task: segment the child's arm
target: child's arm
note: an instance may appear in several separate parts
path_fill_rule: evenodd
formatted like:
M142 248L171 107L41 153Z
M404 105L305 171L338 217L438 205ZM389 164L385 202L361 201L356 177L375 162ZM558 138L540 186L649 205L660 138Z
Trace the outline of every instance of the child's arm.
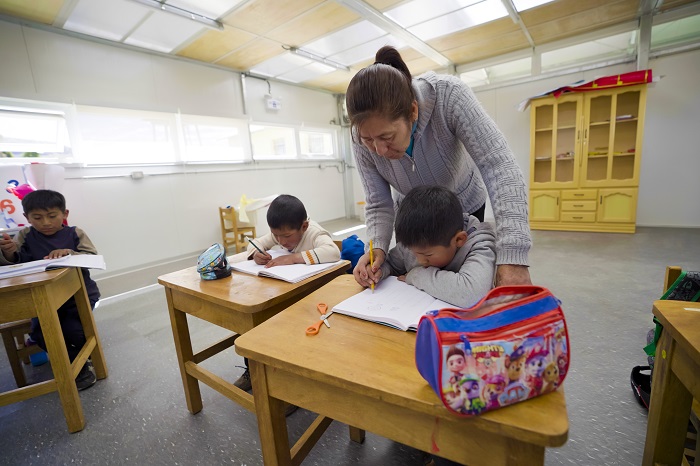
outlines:
M266 251L277 245L272 234L269 233L259 238L254 238L253 242L265 253L261 254L250 241L248 241L247 250L247 260L254 260L256 264L263 265L267 264L271 260L271 256Z
M496 268L495 237L491 229L485 229L472 233L470 240L464 247L470 248L465 259L458 272L443 270L433 267L416 267L410 270L406 276L406 282L428 293L436 298L460 307L469 307L477 302L492 288Z
M401 276L407 273L405 255L412 255L412 253L406 248L400 245L397 245L390 250L386 261L381 266L382 273L380 279L390 276Z
M63 257L69 255L80 255L85 254L96 255L97 251L94 245L84 231L76 227L75 231L77 238L77 242L73 249L68 248L52 250L44 259L53 259Z
M318 264L323 263L336 262L340 260L340 251L332 239L329 233L323 231L314 237L312 242L313 248L305 251L300 252L304 263L309 264Z
M17 262L18 258L18 253L17 255L19 249L17 244L7 233L3 233L0 236L0 249L2 252L2 261L0 261L0 265L8 265Z

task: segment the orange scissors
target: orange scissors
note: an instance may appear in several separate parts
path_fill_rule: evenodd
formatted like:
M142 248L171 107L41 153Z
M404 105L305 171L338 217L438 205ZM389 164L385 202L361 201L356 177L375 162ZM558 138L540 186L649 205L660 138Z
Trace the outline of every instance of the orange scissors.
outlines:
M332 310L328 313L328 306L323 303L317 303L317 309L321 316L320 315L321 320L306 329L306 335L315 335L319 332L321 324L324 323L330 329L330 325L327 320L333 312Z

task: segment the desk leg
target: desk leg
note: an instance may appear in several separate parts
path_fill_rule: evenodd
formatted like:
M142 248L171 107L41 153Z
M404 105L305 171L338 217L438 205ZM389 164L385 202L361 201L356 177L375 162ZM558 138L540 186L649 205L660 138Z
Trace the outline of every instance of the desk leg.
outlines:
M81 285L80 289L74 294L74 297L85 336L86 340L95 339L95 347L90 355L93 363L97 378L102 379L106 378L108 374L100 338L99 337L92 310L87 293L83 275L79 269L77 269Z
M50 300L44 287L32 289L33 300L41 326L48 353L51 355L51 366L60 400L62 405L68 428L71 433L84 429L85 421L76 385L72 374L71 363L70 363L57 312L51 309Z
M266 466L288 466L292 464L285 414L286 403L282 401L269 396L267 384L266 369L263 364L249 359L249 364L257 417L263 457L263 461Z
M677 350L676 343L668 332L663 332L657 346L651 396L646 439L643 461L643 466L652 466L658 464L681 464L683 452L683 445L685 440L692 397L688 390L672 371L672 362Z
M185 364L193 360L193 352L187 320L186 314L183 312L174 308L171 289L166 287L165 289L174 341L184 389L188 409L193 415L202 410L202 402L199 384L197 379L187 373Z

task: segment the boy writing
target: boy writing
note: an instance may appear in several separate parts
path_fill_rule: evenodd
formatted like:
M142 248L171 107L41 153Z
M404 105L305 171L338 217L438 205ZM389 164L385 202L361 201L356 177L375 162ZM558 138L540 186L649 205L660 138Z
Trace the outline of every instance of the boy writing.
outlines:
M37 190L24 197L22 203L25 217L31 226L21 230L13 241L5 232L0 239L0 265L6 265L44 259L51 259L73 254L97 254L96 249L85 233L80 228L64 226L64 221L69 216L64 196L56 191L46 190ZM72 297L57 311L70 360L74 361L86 340L75 302ZM96 382L96 375L89 359L76 378L76 384L79 391L88 388ZM90 304L93 309L100 295L97 285L91 278L87 269L82 269L84 279ZM30 337L46 352L46 347L42 332L37 318L33 318Z
M436 298L460 307L468 307L474 304L492 288L495 271L495 235L491 226L463 212L459 200L449 189L436 186L424 186L412 189L400 204L396 217L395 230L397 245L389 251L388 259L381 266L379 279L391 275L426 292Z
M263 254L252 245L248 246L247 259L252 259L258 264L268 267L295 264L316 264L340 261L340 251L333 241L331 235L317 223L308 219L306 210L302 202L294 196L282 194L275 198L268 208L267 221L270 228L270 233L254 240L256 246L262 249ZM252 389L247 361L244 373L233 384L243 390L248 391ZM275 248L280 248L292 253L273 259L266 251ZM297 408L289 404L286 414L288 415Z
M299 199L290 195L280 195L270 204L267 214L267 221L271 232L254 240L256 245L262 249L263 253L256 250L252 244L248 246L248 259L252 259L258 264L268 267L295 264L316 264L340 261L340 251L333 241L331 235L317 223L308 219L305 207ZM292 253L272 259L265 251L274 248L280 248Z

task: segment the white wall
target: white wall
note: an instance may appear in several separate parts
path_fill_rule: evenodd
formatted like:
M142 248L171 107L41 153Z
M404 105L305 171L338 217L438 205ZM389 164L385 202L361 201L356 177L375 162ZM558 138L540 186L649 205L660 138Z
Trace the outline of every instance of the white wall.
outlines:
M697 181L700 170L700 157L698 151L700 144L700 91L697 84L700 79L700 52L698 50L651 60L649 65L655 76L663 76L660 82L650 84L648 90L637 216L637 225L642 226L700 227L700 185ZM530 112L517 112L517 105L526 98L582 79L588 81L603 76L635 71L634 64L630 63L484 91L475 93L483 105L505 134L528 183L529 179L529 144ZM493 217L492 213L488 210L487 217Z
M310 163L260 164L244 167L229 165L188 167L185 174L154 175L169 168L143 168L147 176L139 180L123 177L84 179L84 175L128 175L134 168L91 169L68 167L63 191L67 198L71 224L83 227L106 259L109 271L93 274L97 278L104 278L198 254L215 241L221 241L217 207L238 204L241 195L256 198L278 193L293 194L304 202L311 218L321 221L344 217L343 176L336 167ZM0 63L8 64L0 75L0 97L5 97L126 108L206 115L250 118L260 121L327 126L337 113L334 95L272 82L272 94L282 99L283 107L277 114L265 110L264 95L268 93L267 82L258 79L246 78L248 116L244 114L240 74L147 53L139 52L0 21ZM268 231L263 210L258 217L259 234Z

